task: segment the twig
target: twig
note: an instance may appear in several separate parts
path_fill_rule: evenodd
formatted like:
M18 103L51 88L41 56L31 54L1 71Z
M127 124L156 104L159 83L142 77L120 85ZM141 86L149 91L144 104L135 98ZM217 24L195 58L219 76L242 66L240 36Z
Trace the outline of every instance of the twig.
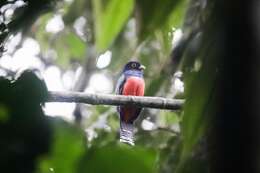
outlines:
M159 126L158 128L157 126L157 130L168 132L172 133L173 134L178 135L180 132L170 128L171 127L163 127Z
M97 68L95 62L96 64L96 58L97 56L95 48L93 44L89 43L89 44L86 57L86 61L80 74L74 85L74 86L73 90L79 92L83 92L88 85L91 75L95 72ZM73 114L75 118L75 122L78 124L80 124L82 119L81 106L81 104L76 104Z
M117 95L105 94L90 94L78 92L71 92L65 91L61 92L53 91L49 91L49 96L47 102L73 102L89 104L94 105L115 105L113 106L120 105L132 105L140 107L146 107L160 109L178 110L181 109L183 104L184 104L184 100L178 99L171 99L159 97L154 97L126 96Z

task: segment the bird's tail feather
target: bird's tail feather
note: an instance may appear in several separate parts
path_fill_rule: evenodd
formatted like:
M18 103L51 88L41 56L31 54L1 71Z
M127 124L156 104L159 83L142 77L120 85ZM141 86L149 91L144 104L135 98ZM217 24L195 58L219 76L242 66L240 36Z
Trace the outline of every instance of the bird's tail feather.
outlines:
M120 142L126 143L131 145L135 145L134 142L134 125L131 123L126 123L121 121L120 124Z

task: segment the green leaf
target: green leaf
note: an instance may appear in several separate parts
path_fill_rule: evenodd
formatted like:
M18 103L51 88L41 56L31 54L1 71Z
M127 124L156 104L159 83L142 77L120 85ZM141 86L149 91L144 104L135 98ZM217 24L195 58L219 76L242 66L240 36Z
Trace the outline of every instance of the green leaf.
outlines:
M200 53L197 59L200 59L202 62L202 66L197 72L192 70L188 70L185 72L186 98L184 109L184 114L182 124L182 138L183 140L180 161L178 168L176 172L184 172L186 166L188 162L193 159L193 155L198 151L199 147L199 142L202 141L205 136L206 129L210 126L210 121L214 112L216 112L215 107L216 103L216 94L215 89L217 76L217 72L218 58L212 56L212 51L205 47L201 47Z
M179 21L182 21L185 8L183 8L183 4L182 3L187 0L156 0L152 1L148 0L136 0L137 6L137 22L139 41L140 42L146 39L149 35L153 34L156 29L160 29L161 28L170 21L171 26L172 28L174 23L176 25L182 22ZM176 14L175 12L176 9Z
M71 48L70 52L71 56L76 58L80 59L84 56L85 52L85 44L79 37L74 34L70 32L70 33L67 34L67 37L65 37L66 41L68 47Z
M76 167L78 162L85 151L86 147L84 135L83 131L60 120L53 120L54 132L53 142L50 155L41 159L39 166L39 172L44 173L51 172L70 173L75 172Z
M0 105L0 123L3 123L8 121L9 117L9 111L7 107L5 105L1 104Z
M134 0L107 0L104 4L104 1L100 0L93 0L94 9L95 27L95 40L98 51L103 51L108 48L117 36L122 29L127 20L131 14L133 10L134 4Z
M58 53L58 57L57 62L60 66L65 67L66 67L70 64L70 60L76 60L81 62L85 57L86 51L86 43L77 36L76 35L75 33L68 31L63 31L65 32L61 33L60 34L56 39L53 46L57 52Z
M79 173L85 173L83 172L94 173L100 173L104 172L109 173L151 173L155 172L155 167L156 155L155 151L139 147L129 147L124 144L119 145L110 145L99 147L93 146L86 154L80 165Z
M162 118L160 118L160 122L165 125L165 124L167 125L178 124L180 121L180 114L179 116L176 112L164 111L166 110L161 110L160 116L162 116Z
M173 27L177 28L181 27L184 19L185 14L187 7L187 5L189 1L187 0L180 0L180 1L175 8L171 13L169 17L167 25L172 28Z
M183 22L186 9L187 0L181 0L171 13L169 16L167 21L165 21L165 24L157 28L157 26L156 25L154 29L156 30L155 35L157 39L160 43L162 48L161 52L166 55L167 59L172 49L172 41L174 33L174 30L181 27Z
M48 13L46 14L41 16L37 21L35 25L35 30L36 28L37 32L35 32L35 38L39 43L41 47L41 50L44 51L48 50L50 45L49 42L51 35L51 34L46 32L45 28L48 21L53 17L52 13Z
M88 0L74 0L71 4L66 7L65 10L67 10L64 16L63 17L64 23L67 25L73 25L73 24L77 18L85 14L82 14L82 11L83 13L86 7L86 3L87 5Z
M162 85L164 84L165 80L165 76L163 75L158 75L154 77L148 84L146 88L145 95L150 96L156 94Z

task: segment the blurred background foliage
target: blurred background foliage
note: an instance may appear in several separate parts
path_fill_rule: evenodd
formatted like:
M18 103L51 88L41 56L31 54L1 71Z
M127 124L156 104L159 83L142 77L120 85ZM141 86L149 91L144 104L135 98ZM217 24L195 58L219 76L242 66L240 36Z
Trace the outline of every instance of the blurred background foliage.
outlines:
M205 115L212 104L210 95L214 80L214 63L204 61L206 47L201 48L202 38L201 28L208 18L211 5L206 0L63 0L9 0L0 2L0 37L2 53L0 60L0 69L1 75L14 82L18 71L29 68L33 68L40 72L49 90L65 90L101 93L113 93L116 81L125 63L131 60L137 60L146 66L145 75L146 89L145 96L159 96L173 98L187 98L184 110L174 112L163 110L144 109L140 118L136 123L136 147L131 147L118 143L118 131L119 123L115 107L106 106L98 106L52 103L47 103L42 107L47 117L42 124L47 123L51 132L50 138L46 139L41 136L30 136L48 145L48 151L38 153L31 164L35 166L26 172L46 173L51 172L67 173L78 172L116 172L148 173L159 172L163 173L178 172L206 172L208 159L205 153L205 130L207 124ZM3 102L0 106L0 126L6 127L9 120L8 109ZM6 143L1 143L1 149L22 150L23 139L19 139L12 147L7 147L11 144L6 136ZM24 151L23 159L27 159L29 148ZM38 86L38 92L47 92L43 87ZM33 99L28 96L29 103L33 105ZM182 77L175 75L176 72L183 73ZM31 120L27 121L26 125L31 126ZM17 169L22 165L13 164ZM0 93L6 93L5 87Z

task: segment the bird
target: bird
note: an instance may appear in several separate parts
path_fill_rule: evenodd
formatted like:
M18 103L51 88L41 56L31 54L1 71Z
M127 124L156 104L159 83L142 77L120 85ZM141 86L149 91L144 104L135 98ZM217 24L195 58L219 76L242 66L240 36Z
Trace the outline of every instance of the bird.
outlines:
M136 61L129 61L124 67L120 77L119 78L116 85L116 94L123 95L128 96L126 95L139 96L144 96L145 86L145 82L143 77L144 69L145 71L145 66L140 63ZM120 123L120 142L126 143L130 145L135 145L134 140L134 123L136 119L137 119L141 112L142 108L131 105L125 105L123 106L119 106L117 107L117 111L119 115Z

